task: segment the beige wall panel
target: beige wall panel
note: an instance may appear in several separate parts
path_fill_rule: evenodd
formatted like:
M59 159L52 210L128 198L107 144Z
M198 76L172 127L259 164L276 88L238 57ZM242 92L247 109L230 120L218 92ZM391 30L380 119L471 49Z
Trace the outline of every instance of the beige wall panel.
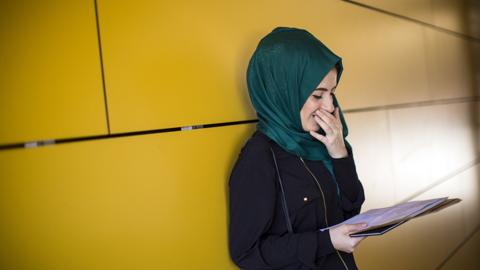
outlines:
M362 212L373 208L384 207L387 205L391 205L395 203L395 193L392 170L391 153L391 145L389 135L388 119L386 111L372 111L374 112L356 113L350 113L345 115L349 129L349 135L347 138L353 148L357 172L364 187L366 198L364 205L362 207Z
M419 190L473 162L476 158L476 129L471 125L474 125L474 117L475 103L457 103L449 104L393 110L389 110L389 117L391 134L393 171L395 180L396 200L400 201L413 195Z
M102 87L98 41L96 29L94 5L93 1L76 1L1 1L0 6L0 83L0 144L14 143L37 140L42 140L103 134L107 133L104 99Z
M358 2L373 7L390 12L408 17L414 19L426 22L432 22L433 19L432 14L431 0L369 0L357 0L353 2Z
M342 79L337 90L337 95L345 108L358 108L430 100L428 88L425 58L424 42L422 34L422 27L413 23L341 1L341 13L342 20L336 20L334 26L327 28L328 34L322 35L331 47L342 56L345 69Z
M432 163L432 133L431 131L434 127L430 120L434 119L436 110L433 106L428 107L420 107L392 110L388 111L392 152L392 158L394 178L394 184L396 192L396 201L399 202L411 196L421 189L429 185L433 180L430 174Z
M231 168L245 140L253 131L255 125L238 125L227 127L214 128L66 144L24 150L20 149L0 152L0 256L0 269L70 269L235 269L228 256L227 235L227 183Z
M145 0L138 2L99 1L99 9L109 106L112 130L117 132L250 119L255 117L246 90L245 74L248 61L260 38L277 26L293 26L307 28L344 59L345 71L338 92L345 108L370 106L429 99L422 32L420 26L395 18L340 1L304 1L300 4L289 1L244 1L240 2L210 1L205 2L191 1L162 2Z
M473 270L477 269L480 264L480 229L470 239L459 251L455 253L453 257L448 260L444 266L439 269L446 270L456 270L460 269L469 270Z
M477 24L480 20L480 4L475 0L387 0L357 0L357 2L373 7L420 21L440 27L445 29L479 38L480 38L480 29Z
M465 230L467 236L468 235L475 231L480 225L480 165L476 163L476 165L469 169L461 173L458 177L463 178L461 187L460 185L462 200L461 205L463 213Z
M469 164L478 158L478 138L479 140L478 130L475 126L475 120L479 118L475 113L479 103L477 102L468 102L466 103L458 103L433 106L434 110L434 116L430 121L430 131L432 135L431 139L432 147L431 157L432 167L431 175L434 180L445 176Z
M470 8L479 10L475 8L479 3L475 4L476 0L431 0L433 20L430 23L440 27L464 34L470 34L480 39L479 33L472 33L470 27L470 20L474 18L469 16L474 16L478 18L480 14L468 13Z
M465 236L461 202L437 213L411 220L397 228L380 237L370 237L363 241L358 247L356 253L358 265L360 269L436 269L441 263L463 240ZM418 200L448 196L462 198L463 196L461 186L465 184L464 177L459 176L446 181L413 199Z
M460 97L470 97L475 95L475 91L473 63L474 59L472 56L471 46L471 42L462 38L427 28L424 28L425 34L427 61L430 95L432 99L444 99Z
M480 97L480 42L470 42L469 47L470 54L471 60L473 64L473 79L472 81L475 93L475 95Z

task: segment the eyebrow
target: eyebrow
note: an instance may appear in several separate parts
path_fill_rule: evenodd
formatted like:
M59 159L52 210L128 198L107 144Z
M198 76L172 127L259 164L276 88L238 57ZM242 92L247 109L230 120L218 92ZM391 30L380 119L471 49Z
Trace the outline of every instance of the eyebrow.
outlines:
M328 91L328 89L323 87L319 87L319 88L314 89L314 91L317 90L324 91ZM336 87L333 87L331 91L333 92L336 88L338 86L334 86Z

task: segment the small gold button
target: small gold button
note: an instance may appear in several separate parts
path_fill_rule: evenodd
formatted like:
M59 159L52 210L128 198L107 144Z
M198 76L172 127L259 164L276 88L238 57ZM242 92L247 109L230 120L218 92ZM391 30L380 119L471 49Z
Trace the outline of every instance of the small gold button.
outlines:
M305 197L303 199L305 202L309 200L307 199L309 198Z

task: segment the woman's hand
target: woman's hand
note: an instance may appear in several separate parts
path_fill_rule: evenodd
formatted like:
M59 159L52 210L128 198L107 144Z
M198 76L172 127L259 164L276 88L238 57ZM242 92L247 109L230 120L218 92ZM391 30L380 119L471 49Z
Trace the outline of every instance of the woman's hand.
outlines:
M326 147L329 153L332 158L342 158L348 156L343 137L343 127L340 118L339 113L339 109L340 108L336 107L333 115L324 110L319 110L315 111L315 120L325 132L326 134L325 136L318 133L314 131L310 131L311 135L323 143Z
M349 253L353 253L354 249L365 237L350 237L349 234L353 233L362 229L365 228L363 223L361 224L344 224L334 228L329 229L330 238L333 245L336 250L338 250Z

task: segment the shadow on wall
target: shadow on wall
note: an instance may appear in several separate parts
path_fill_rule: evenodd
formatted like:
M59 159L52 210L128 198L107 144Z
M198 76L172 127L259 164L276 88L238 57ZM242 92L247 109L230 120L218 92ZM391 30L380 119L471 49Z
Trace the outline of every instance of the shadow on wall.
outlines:
M468 35L476 39L469 42L467 55L470 60L471 80L470 84L472 88L471 92L475 99L472 103L471 111L472 127L474 127L474 137L475 141L472 144L475 150L476 156L476 163L478 164L480 160L480 80L480 6L480 1L476 0L466 0L464 8L464 17L465 21L463 22ZM477 183L471 192L477 196L480 196L480 166L477 166L476 175ZM479 223L477 226L473 233L478 234ZM460 246L460 248L471 239L466 239ZM438 268L442 268L443 264Z
M467 32L469 36L478 38L476 40L469 42L468 55L471 60L470 64L472 73L471 80L472 93L476 98L476 102L473 102L471 113L472 115L472 126L476 127L474 133L476 139L473 143L475 150L478 164L480 153L480 105L479 107L480 99L480 42L478 39L480 36L480 1L474 0L466 1L464 21ZM479 179L475 190L476 194L480 194L480 167L476 173Z

